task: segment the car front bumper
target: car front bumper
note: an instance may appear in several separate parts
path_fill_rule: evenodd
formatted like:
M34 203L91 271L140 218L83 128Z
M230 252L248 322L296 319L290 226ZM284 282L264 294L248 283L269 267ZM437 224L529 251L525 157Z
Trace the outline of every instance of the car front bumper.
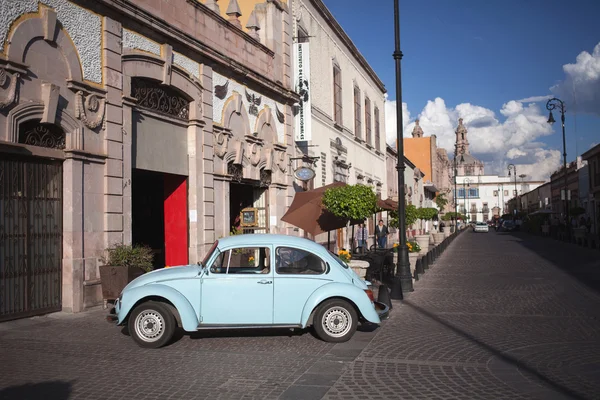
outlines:
M119 300L118 298L115 302L114 306L110 309L108 314L106 317L107 322L112 323L117 323L118 321L118 314L120 303L119 305Z

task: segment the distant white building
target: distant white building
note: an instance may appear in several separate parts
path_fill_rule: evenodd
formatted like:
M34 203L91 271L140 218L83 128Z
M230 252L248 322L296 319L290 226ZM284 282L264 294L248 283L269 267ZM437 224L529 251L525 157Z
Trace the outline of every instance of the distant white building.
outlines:
M544 184L544 181L529 181L518 178L515 186L514 177L507 176L487 175L479 175L475 176L457 176L456 193L457 206L458 212L469 215L469 221L489 221L495 217L500 216L508 212L508 201L513 198L518 194L519 196L532 190Z

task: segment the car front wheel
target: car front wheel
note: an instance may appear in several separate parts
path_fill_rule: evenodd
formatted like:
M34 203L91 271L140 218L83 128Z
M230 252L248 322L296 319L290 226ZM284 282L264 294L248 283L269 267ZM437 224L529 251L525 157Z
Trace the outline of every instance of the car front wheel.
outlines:
M148 301L137 306L132 312L128 321L128 329L135 342L140 346L146 348L159 348L167 344L171 339L175 331L176 323L174 316L167 306L159 302Z
M351 338L357 329L358 319L357 313L353 306L346 301L337 299L334 299L326 301L320 305L315 314L314 319L314 328L317 335L323 340L329 342L346 342Z

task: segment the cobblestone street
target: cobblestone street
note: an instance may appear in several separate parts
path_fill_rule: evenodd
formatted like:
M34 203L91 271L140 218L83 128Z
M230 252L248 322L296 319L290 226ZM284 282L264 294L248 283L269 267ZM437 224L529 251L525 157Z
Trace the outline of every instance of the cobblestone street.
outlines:
M105 310L98 310L76 315L58 314L0 324L0 399L277 399L599 399L600 392L600 251L522 234L476 234L469 231L460 235L415 286L415 290L401 303L395 303L389 320L374 331L358 332L350 342L334 345L320 341L309 332L278 331L209 333L180 336L171 346L158 350L141 349L118 328L104 321Z

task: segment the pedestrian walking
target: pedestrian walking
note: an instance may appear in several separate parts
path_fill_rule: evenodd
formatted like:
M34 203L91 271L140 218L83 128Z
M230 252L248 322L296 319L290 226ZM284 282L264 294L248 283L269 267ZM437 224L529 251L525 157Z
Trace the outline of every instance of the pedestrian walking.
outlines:
M368 237L368 230L367 226L363 223L360 223L357 232L356 241L357 239L357 247L359 251L359 253L363 254L366 250Z
M389 232L388 228L385 224L384 226L383 220L379 220L379 222L375 230L375 232L377 240L377 244L379 248L386 248L387 246L387 236Z

